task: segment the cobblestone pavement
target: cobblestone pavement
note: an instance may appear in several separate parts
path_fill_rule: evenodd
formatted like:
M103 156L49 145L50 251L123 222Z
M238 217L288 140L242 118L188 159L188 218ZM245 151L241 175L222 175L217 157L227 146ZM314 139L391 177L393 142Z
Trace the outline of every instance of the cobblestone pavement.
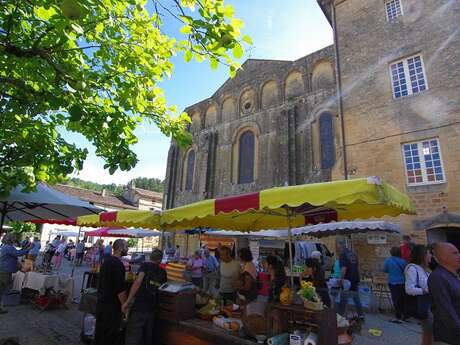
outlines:
M31 305L22 305L15 307L9 307L9 314L0 315L0 339L7 337L15 337L19 339L21 345L75 345L80 344L79 339L81 327L82 313L77 310L77 304L73 303L68 310L40 311L33 309ZM420 327L414 322L397 325L389 322L390 316L378 314L368 314L361 330L361 335L356 335L354 345L419 345L421 336ZM75 281L74 296L78 299L83 273L88 267L80 267L75 270L74 275ZM371 328L382 330L383 334L379 338L368 333ZM70 274L71 266L65 260L62 273Z

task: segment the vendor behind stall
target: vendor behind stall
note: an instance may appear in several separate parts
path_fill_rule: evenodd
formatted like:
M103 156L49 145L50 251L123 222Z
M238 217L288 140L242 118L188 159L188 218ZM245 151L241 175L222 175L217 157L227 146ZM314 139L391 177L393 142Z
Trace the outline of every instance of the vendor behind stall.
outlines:
M234 260L231 256L231 248L224 246L222 246L219 251L220 255L219 280L219 290L221 298L223 299L225 303L232 302L233 304L236 300L236 293L233 284L234 280L237 278L241 268L238 262Z
M122 239L117 239L113 245L113 255L105 260L101 267L96 311L96 324L95 337L93 345L109 345L118 344L120 333L120 327L122 316L121 306L125 303L126 299L125 268L121 260L121 256L126 256L128 252L128 245L126 241Z
M310 258L305 259L305 265L304 272L302 272L300 276L303 280L307 281L312 282L315 288L318 295L321 299L324 304L328 307L330 307L331 303L327 285L325 280L325 276L324 271L321 267L320 261L316 259Z
M281 289L286 283L287 278L285 270L282 262L275 256L270 255L264 260L263 264L265 268L270 276L269 298L269 302L279 302L280 295Z
M163 257L162 251L158 249L154 249L150 256L151 262L144 262L139 269L137 277L130 290L129 296L122 307L123 313L127 314L130 303L135 300L130 310L126 331L126 336L125 345L151 345L153 342L153 332L155 321L155 317L158 307L158 288L163 284L167 282L167 274L165 270L159 266Z
M242 267L242 271L239 276L235 283L235 286L237 290L238 296L242 303L246 304L253 301L257 299L258 292L257 275L257 271L255 266L253 262L253 257L251 252L249 248L241 248L238 253Z

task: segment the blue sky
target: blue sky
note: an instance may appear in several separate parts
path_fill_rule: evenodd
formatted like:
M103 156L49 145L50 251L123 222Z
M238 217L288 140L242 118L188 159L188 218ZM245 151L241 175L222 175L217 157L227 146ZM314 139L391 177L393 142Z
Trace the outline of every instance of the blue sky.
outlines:
M226 4L232 4L236 12L236 16L244 21L245 25L242 33L250 35L254 43L252 50L248 52L241 62L248 58L294 60L329 45L333 42L332 31L328 23L315 0L226 0ZM101 183L111 183L124 184L131 179L139 176L148 177L165 178L166 164L170 140L157 130L155 126L144 124L136 132L140 140L133 148L138 156L139 162L135 168L127 172L117 172L111 176L103 167L104 161L94 155L94 151L84 138L78 135L67 135L66 138L72 140L79 146L88 148L90 152L83 169L77 176L83 179ZM169 103L177 105L179 110L211 96L228 77L227 67L222 66L217 70L211 70L208 63L184 62L182 56L174 57L175 70L171 79L162 83ZM170 27L174 27L171 22L165 24Z

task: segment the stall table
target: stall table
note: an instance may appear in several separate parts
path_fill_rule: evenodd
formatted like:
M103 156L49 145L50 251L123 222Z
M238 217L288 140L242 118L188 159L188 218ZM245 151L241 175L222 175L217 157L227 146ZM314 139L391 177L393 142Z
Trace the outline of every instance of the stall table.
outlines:
M185 344L190 345L215 345L219 344L232 345L256 345L256 342L243 336L233 334L215 325L211 322L194 318L189 320L176 322L162 319L158 321L157 326L158 326L159 344L164 345L181 345Z
M284 332L291 332L296 329L308 328L318 335L318 345L338 345L338 340L337 321L335 309L328 308L321 311L315 311L306 309L303 305L283 305L278 303L268 304L267 315L268 329L272 332L271 336Z
M36 291L43 295L47 289L52 288L57 292L61 291L69 297L73 297L73 292L74 282L73 278L66 276L62 276L51 274L45 274L37 272L30 272L24 273L19 271L14 275L13 286L13 290L21 291L23 289L28 289Z

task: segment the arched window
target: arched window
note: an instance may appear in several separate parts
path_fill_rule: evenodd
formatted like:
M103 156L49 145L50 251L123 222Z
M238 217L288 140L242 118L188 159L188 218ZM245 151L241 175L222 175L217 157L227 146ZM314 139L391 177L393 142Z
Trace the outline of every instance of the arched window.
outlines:
M329 113L325 113L320 116L319 121L320 148L321 166L322 169L329 169L333 167L335 163L335 154L334 139L333 116Z
M189 191L191 191L193 187L194 172L195 162L195 152L193 149L188 152L186 160L185 169L185 179L184 190Z
M250 183L254 181L255 146L255 137L253 131L248 130L241 134L239 141L239 146L238 151L239 155L238 160L238 183L242 184L246 183Z

